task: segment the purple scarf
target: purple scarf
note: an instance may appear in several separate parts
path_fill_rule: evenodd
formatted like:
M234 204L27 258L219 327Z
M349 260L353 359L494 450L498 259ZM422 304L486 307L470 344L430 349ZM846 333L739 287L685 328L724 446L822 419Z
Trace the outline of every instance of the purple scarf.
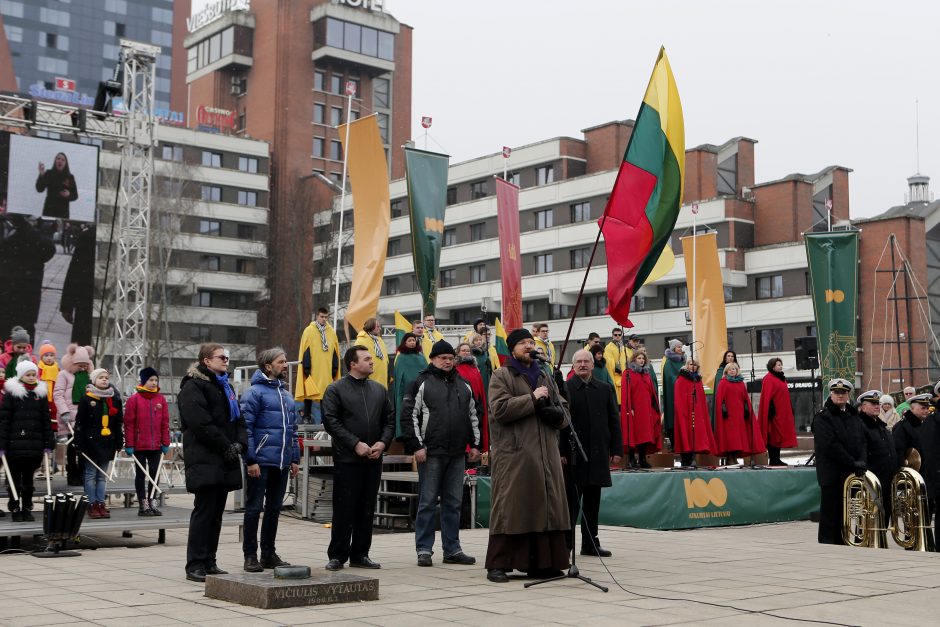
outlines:
M533 360L529 366L525 366L515 358L511 356L506 361L506 365L510 365L524 375L534 391L538 386L538 379L541 371L537 361Z

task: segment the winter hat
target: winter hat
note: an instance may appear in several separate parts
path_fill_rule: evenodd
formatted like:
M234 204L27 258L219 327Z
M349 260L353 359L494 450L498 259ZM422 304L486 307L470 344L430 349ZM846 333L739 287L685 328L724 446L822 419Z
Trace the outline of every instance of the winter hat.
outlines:
M678 339L674 339L670 340L668 345L670 350L676 351L675 350L677 347L682 346L682 342Z
M77 346L74 351L72 359L72 363L75 364L85 363L88 364L92 363L91 358L91 351L88 351L89 347Z
M508 334L506 342L510 353L513 351L515 345L520 342L527 339L534 339L530 331L524 328L518 328L513 330Z
M439 340L433 344L430 354L431 359L432 358L443 355L449 355L456 356L456 353L452 345L445 340Z
M57 351L55 347L51 342L47 340L41 345L37 354L41 356L47 353L52 353L57 356Z
M885 394L879 399L879 404L889 404L892 406L896 405L895 404L894 398L892 396Z
M30 336L24 328L20 326L14 326L11 333L10 340L12 344L20 344L18 343L29 344L30 342Z
M21 360L16 366L16 374L18 378L20 378L27 373L31 371L38 373L38 367L32 361L28 360Z
M139 374L141 386L144 386L151 377L155 376L159 377L158 371L152 367L146 367L141 370Z
M97 368L91 372L89 379L89 383L94 387L97 378L103 374L109 374L107 369L103 368Z

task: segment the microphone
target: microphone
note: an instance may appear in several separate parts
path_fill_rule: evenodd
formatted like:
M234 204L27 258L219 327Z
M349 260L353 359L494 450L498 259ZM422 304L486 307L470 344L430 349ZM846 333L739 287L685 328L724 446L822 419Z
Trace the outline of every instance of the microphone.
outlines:
M529 354L530 358L543 362L548 362L548 358L542 353L536 350L532 350Z

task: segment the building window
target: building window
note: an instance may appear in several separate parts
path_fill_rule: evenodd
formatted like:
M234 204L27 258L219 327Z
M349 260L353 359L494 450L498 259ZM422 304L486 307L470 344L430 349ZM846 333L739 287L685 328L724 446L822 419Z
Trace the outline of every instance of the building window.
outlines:
M480 283L486 281L486 267L483 263L478 265L472 265L469 267L470 273L470 283Z
M630 307L631 311L636 312L644 311L646 308L646 300L644 296L634 295L631 299Z
M325 140L321 137L313 137L313 157L324 158L324 144Z
M332 73L330 77L330 92L334 94L343 95L342 78L342 74Z
M555 304L550 304L550 319L562 319L569 318L571 314L571 306L567 305Z
M341 107L331 107L330 114L330 124L333 126L339 126L342 122L343 116L343 112Z
M236 272L242 274L255 274L256 270L256 263L254 259L236 259Z
M250 343L247 341L248 335L248 329L240 327L228 327L226 331L226 342L230 344L245 344Z
M783 328L777 328L775 329L761 329L759 332L759 352L763 353L774 352L780 352L783 348Z
M220 268L220 256L203 255L200 260L200 269L204 270L213 271L218 271Z
M470 225L470 242L483 240L486 236L486 222L481 222L479 223L475 223Z
M374 108L390 108L390 81L386 78L376 78L372 80L373 96L373 102Z
M22 27L5 24L4 29L9 43L21 43L23 39L23 31ZM0 3L1 6L11 3ZM22 4L20 7L22 11Z
M523 310L522 312L524 321L528 321L532 320L536 318L536 304L532 302L523 302Z
M535 274L541 274L553 272L553 255L550 253L535 255L534 262L535 260Z
M182 162L183 158L183 150L181 146L176 146L168 144L164 144L162 147L162 159L166 161Z
M242 190L238 190L237 197L237 204L247 206L257 206L257 192L253 191Z
M591 207L590 202L573 203L570 207L570 222L573 223L591 221Z
M806 328L806 335L809 336L816 337L817 333L817 329L816 325L807 325Z
M599 316L605 314L608 306L607 294L601 293L603 294L597 294L587 295L585 298L585 315L590 316Z
M453 287L456 283L456 270L452 268L440 270L440 275L439 286L443 288L448 287Z
M578 269L587 267L588 262L590 258L591 249L588 247L582 247L570 251L570 265L571 269Z
M724 299L726 304L732 302L733 298L733 288L730 286L723 286L723 293Z
M688 306L688 298L687 287L683 285L665 287L665 308L679 308Z
M0 13L7 17L24 18L24 3L11 0L2 0L0 3Z
M314 89L318 91L323 91L325 86L326 76L325 72L320 70L316 70L314 74Z
M255 232L256 228L255 225L247 224L237 224L237 235L238 239L247 240L251 240L255 239Z
M373 57L389 60L394 60L394 34L386 32L333 18L327 18L325 38L326 45Z
M386 295L395 295L399 293L400 283L398 276L385 279Z
M199 224L199 233L202 235L217 236L221 236L221 223L218 221L202 219Z
M401 217L403 214L403 199L397 199L392 201L390 207L391 213L391 217L394 218Z
M536 230L551 228L553 225L553 216L554 212L553 209L547 209L543 210L535 211L535 226Z
M389 143L389 115L382 113L377 113L377 121L382 141L385 145Z
M396 256L401 254L401 240L399 239L388 240L387 247L387 257Z
M521 176L519 172L508 172L505 179L508 182L514 185L521 187Z
M330 159L341 161L342 159L342 149L341 142L337 140L331 140L330 145Z
M212 293L207 291L201 291L201 290L192 295L192 306L199 307L212 307Z
M542 185L554 182L554 172L553 165L547 165L536 168L536 185Z
M783 279L782 275L770 275L772 276L758 277L756 282L757 290L757 299L781 298L783 295Z
M454 186L447 188L446 193L446 205L449 206L457 203L457 188Z
M478 181L471 183L471 199L485 198L488 194L487 185L487 180Z
M211 327L204 325L190 325L190 341L199 343L211 341ZM200 305L193 303L196 306L210 306L208 305Z
M442 247L452 246L457 244L457 233L455 228L445 228L443 235L443 240Z
M201 200L205 201L220 202L221 200L221 188L216 186L211 186L203 185L201 188Z
M340 260L341 265L351 265L353 262L354 254L351 248L348 247L343 249L340 255L341 259Z
M258 173L258 159L251 157L240 156L238 162L238 169L245 172L252 173Z
M209 167L221 167L222 163L222 156L220 153L216 153L208 151L203 151L202 156L201 165Z

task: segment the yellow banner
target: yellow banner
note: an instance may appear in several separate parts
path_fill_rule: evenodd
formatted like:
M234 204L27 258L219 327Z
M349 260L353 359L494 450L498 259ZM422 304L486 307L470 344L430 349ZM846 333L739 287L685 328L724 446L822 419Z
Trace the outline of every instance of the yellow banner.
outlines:
M354 202L354 255L350 297L345 316L345 323L360 331L366 319L377 316L378 301L384 274L390 223L390 206L388 168L377 122L377 115L373 115L351 122L349 126L348 146L346 142L346 124L337 127L347 161L348 175Z
M681 238L685 263L687 288L695 342L693 347L696 359L701 365L700 372L703 377L703 383L706 388L714 388L714 379L722 358L727 349L727 332L724 293L715 232Z

